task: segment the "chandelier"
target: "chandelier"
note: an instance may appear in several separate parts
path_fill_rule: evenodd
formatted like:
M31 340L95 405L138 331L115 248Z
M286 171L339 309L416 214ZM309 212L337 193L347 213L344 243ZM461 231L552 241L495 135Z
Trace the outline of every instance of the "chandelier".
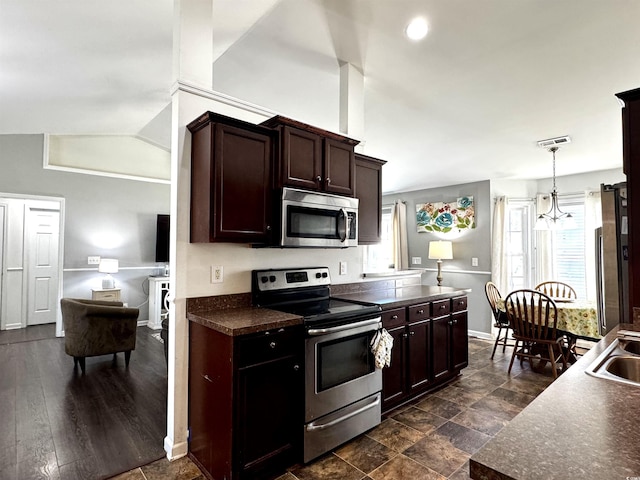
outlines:
M537 218L534 230L545 230L566 229L575 227L575 220L570 213L562 212L559 207L556 185L556 161L555 154L559 147L553 146L547 150L553 154L553 187L551 193L551 206L548 212L540 214Z

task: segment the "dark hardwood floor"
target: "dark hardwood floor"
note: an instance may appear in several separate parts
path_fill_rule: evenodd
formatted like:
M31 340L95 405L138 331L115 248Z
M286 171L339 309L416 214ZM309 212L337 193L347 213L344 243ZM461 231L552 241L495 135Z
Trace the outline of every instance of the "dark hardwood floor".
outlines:
M123 353L118 354L114 364L112 355L86 358L86 375L74 369L72 358L64 353L64 338L55 338L53 324L20 330L0 332L0 480L48 479L75 480L104 479L164 457L163 441L166 434L167 373L162 342L152 337L155 332L145 327L138 327L136 348L132 353L129 368L125 367Z

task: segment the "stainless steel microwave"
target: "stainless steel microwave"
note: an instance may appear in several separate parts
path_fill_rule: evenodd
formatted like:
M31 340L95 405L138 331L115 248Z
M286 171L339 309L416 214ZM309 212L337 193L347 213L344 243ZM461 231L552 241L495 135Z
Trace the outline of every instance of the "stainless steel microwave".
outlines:
M285 187L282 189L280 247L304 247L343 248L357 246L358 199Z

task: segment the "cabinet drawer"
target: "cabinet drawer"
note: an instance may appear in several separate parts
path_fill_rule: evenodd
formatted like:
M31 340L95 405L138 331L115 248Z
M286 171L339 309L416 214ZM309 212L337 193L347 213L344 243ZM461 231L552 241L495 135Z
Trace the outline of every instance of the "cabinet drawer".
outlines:
M413 322L430 318L430 303L422 303L424 304L413 305L415 306L408 307L409 315L409 321Z
M292 355L302 352L304 339L301 328L284 328L282 329L272 330L253 335L240 337L237 341L237 358L238 366L241 367L255 364L286 356Z
M406 312L404 308L398 308L382 312L381 316L382 318L383 326L387 329L395 327L404 324L406 320Z
M440 317L446 315L450 313L450 299L436 301L432 303L432 317L435 318Z
M462 296L460 297L456 297L451 299L452 307L452 312L456 312L463 311L467 310L467 298L466 296Z
M109 301L113 301L118 302L121 300L120 293L120 289L111 289L107 290L92 290L92 300Z

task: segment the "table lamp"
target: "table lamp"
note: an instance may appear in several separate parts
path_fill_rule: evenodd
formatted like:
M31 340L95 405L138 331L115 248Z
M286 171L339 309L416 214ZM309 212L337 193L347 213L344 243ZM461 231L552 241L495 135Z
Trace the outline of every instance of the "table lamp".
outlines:
M448 260L453 258L452 253L452 242L448 241L443 241L440 240L436 241L430 241L429 246L428 259L437 259L437 277L438 286L441 286L442 282L442 272L441 268L443 258Z
M115 283L114 279L110 274L118 272L118 259L112 259L104 258L100 260L98 271L101 273L106 273L105 277L103 277L102 284L102 289L111 289L115 288Z

